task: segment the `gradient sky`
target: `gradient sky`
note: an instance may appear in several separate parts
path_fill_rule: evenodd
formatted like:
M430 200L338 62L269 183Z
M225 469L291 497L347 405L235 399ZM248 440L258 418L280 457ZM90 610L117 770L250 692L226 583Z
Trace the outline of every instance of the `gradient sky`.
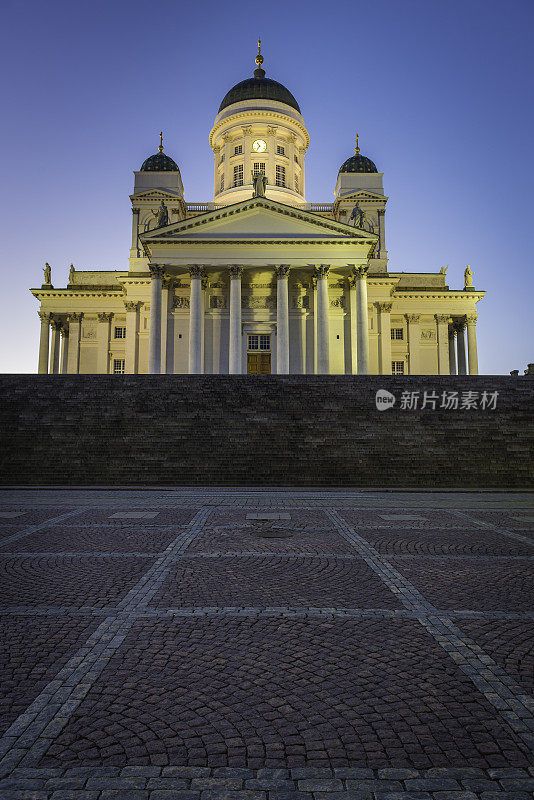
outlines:
M533 314L534 285L530 239L534 225L531 191L533 174L533 0L373 0L331 3L269 0L182 2L176 1L102 0L4 0L0 41L2 112L0 139L3 160L0 196L2 312L0 316L0 372L36 372L39 334L38 304L27 289L42 284L42 266L49 261L55 287L66 286L69 263L80 269L126 269L131 232L132 173L157 147L160 128L165 132L166 151L179 163L188 202L213 200L213 157L207 138L222 97L232 85L252 74L258 34L262 37L266 75L284 83L298 99L311 139L306 161L307 201L331 203L339 165L353 153L355 131L359 132L361 149L383 172L388 203L386 232L390 271L435 271L447 263L450 288L462 288L465 263L471 263L476 288L486 289L487 297L479 303L478 342L481 373L507 373L534 361Z

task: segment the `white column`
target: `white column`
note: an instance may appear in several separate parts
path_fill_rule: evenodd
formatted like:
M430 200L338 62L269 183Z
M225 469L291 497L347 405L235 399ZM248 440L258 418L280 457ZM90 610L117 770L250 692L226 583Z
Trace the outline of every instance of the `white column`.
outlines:
M349 280L349 300L350 322L351 363L351 374L357 374L357 354L358 350L357 335L357 281L356 277L351 277Z
M457 336L457 351L458 373L460 375L466 375L467 373L466 353L465 346L465 324L464 320L460 320L455 323L455 328Z
M289 265L281 265L275 268L277 280L277 374L289 374L289 309L288 286Z
M161 310L161 374L167 374L167 356L168 334L169 297L171 288L172 280L168 278L163 278L162 283L162 290L161 295L162 299Z
M137 374L138 370L138 314L139 302L131 301L125 301L126 319L125 363L125 370L126 374Z
M153 265L149 265L151 276L151 303L150 312L149 337L148 374L161 374L161 304L162 282L164 271L163 266Z
M50 352L50 372L53 374L59 374L60 347L60 332L61 324L59 320L52 319L51 322L52 334Z
M313 368L312 373L317 375L317 278L315 274L311 277L312 299L313 331Z
M267 183L271 188L275 186L275 166L276 146L276 142L275 140L277 128L276 126L268 126L267 147L267 158L266 171Z
M357 370L358 374L370 374L369 340L369 329L367 295L367 277L369 265L355 267L356 287L357 323Z
M243 165L244 163L244 185L252 185L251 154L251 126L247 125L242 127L242 131L244 140L243 150L244 156Z
M392 302L378 302L377 305L379 313L379 338L380 370L380 374L391 374L392 368L391 343L391 318Z
M378 214L379 232L379 258L386 258L387 254L385 242L385 209L378 209L377 214Z
M68 358L68 352L69 332L68 323L64 322L61 328L60 335L61 333L61 346L60 369L60 374L67 374Z
M478 316L476 314L467 316L467 337L468 353L469 375L478 375L477 341L476 343L476 323Z
M420 327L419 329L420 318L420 314L407 313L405 317L407 321L408 341L409 365L409 374L412 375L420 374L419 358L420 336Z
M449 352L449 374L453 375L457 375L456 355L455 338L455 333L454 326L451 324L448 330Z
M321 265L316 268L317 284L317 374L329 374L330 370L329 349L329 312L328 279L329 265Z
M80 343L81 321L84 314L78 313L73 313L68 316L69 328L68 368L68 374L79 374L79 369Z
M241 279L243 267L236 265L230 266L230 298L229 343L229 374L241 374L242 370L242 350L241 295Z
M189 271L191 280L190 285L189 334L189 374L203 374L202 351L202 334L203 328L202 319L204 310L202 286L203 270L200 265L191 265Z
M97 355L97 374L109 374L109 356L110 334L110 325L113 314L105 312L98 314L98 321L97 340L98 344Z
M436 314L435 317L437 325L438 369L438 374L450 374L449 332L448 328L449 316L445 314Z
M132 230L131 253L130 252L131 257L139 257L138 243L139 225L140 208L132 208Z
M38 312L41 321L39 354L38 365L38 374L48 374L50 337L50 314L45 312Z

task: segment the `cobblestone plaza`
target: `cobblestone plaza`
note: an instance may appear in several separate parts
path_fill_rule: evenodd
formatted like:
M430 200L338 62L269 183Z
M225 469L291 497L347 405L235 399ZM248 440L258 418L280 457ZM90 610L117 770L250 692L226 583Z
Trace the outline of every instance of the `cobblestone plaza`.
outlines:
M401 492L193 488L162 490L11 490L0 493L0 528L2 693L0 798L12 800L414 800L527 800L534 795L534 707L533 604L534 508L528 493Z

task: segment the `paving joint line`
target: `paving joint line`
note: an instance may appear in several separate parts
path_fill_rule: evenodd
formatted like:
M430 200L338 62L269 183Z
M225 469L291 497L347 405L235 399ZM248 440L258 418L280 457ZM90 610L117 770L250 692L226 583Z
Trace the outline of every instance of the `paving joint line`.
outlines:
M534 749L534 700L514 681L475 642L462 632L448 616L442 614L400 573L396 570L343 519L336 510L327 510L327 514L336 524L338 532L363 555L365 561L384 583L406 607L415 611L419 609L428 612L417 618L419 622L472 682L529 748Z
M515 532L507 530L507 529L490 522L483 521L479 521L479 524L496 532L526 544L534 548L534 540ZM453 513L471 522L471 518L468 513L456 510Z
M15 766L32 767L37 765L52 743L94 684L113 655L121 645L136 619L135 614L125 614L105 619L28 707L9 727L0 740L0 777L7 775ZM173 562L172 557L185 548L201 531L213 510L204 508L199 510L189 525L189 530L181 533L129 592L117 608L126 611L141 610L153 596L165 578Z

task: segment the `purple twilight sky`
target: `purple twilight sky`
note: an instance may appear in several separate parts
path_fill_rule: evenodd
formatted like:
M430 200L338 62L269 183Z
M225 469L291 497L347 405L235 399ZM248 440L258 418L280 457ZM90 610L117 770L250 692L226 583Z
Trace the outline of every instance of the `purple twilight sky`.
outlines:
M478 340L481 373L507 373L534 361L531 311L534 293L529 236L533 228L532 187L533 93L533 0L448 0L339 0L335 3L268 0L261 2L197 2L118 0L4 0L0 46L2 94L1 151L3 158L1 190L2 261L1 372L36 372L39 334L38 305L27 289L41 284L43 262L50 261L54 286L65 286L70 262L80 269L126 269L130 242L132 173L157 147L160 128L164 130L166 150L180 165L187 201L211 201L214 162L207 138L222 97L232 85L253 73L257 37L262 37L266 74L285 84L298 99L311 139L306 161L307 201L331 202L339 165L353 153L355 131L359 132L361 149L383 172L388 203L387 240L391 271L435 271L447 263L450 288L462 288L465 263L472 264L475 286L488 292L479 305Z

